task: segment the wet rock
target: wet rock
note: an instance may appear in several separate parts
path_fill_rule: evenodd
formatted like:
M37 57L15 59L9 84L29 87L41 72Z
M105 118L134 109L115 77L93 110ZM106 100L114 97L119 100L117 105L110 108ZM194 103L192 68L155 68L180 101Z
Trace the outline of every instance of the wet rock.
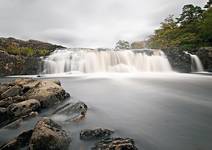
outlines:
M0 107L7 107L12 104L15 103L21 102L27 99L23 96L16 96L14 97L9 97L1 100L0 103Z
M127 138L107 138L109 139L104 139L96 143L94 147L93 146L92 150L137 150L137 147L136 147L133 139Z
M33 130L30 130L22 132L17 138L16 138L1 146L0 149L3 150L18 150L22 148L27 146L29 143L29 141L31 137Z
M52 106L61 102L71 96L60 86L61 84L59 81L55 80L46 80L24 79L16 79L15 81L8 83L4 84L0 84L0 108L2 108L0 111L0 128L12 123L19 119L29 119L32 117L37 116L37 112L41 109ZM6 109L8 111L2 111Z
M20 86L16 85L12 87L7 90L1 94L1 98L3 99L9 97L13 97L19 95L21 95L22 88Z
M102 138L109 137L113 132L114 134L114 131L107 129L102 128L98 128L96 129L87 129L81 130L80 135L80 139L85 140L89 140L93 139Z
M41 80L36 86L25 93L25 96L29 98L30 99L36 99L40 101L42 109L43 108L49 107L58 103L62 101L67 98L67 95L65 91L62 87L55 83L49 80Z
M9 119L10 123L3 127L7 129L16 129L21 126L21 124L23 121L28 120L35 117L38 116L38 112L30 112L29 114L26 115L21 117L21 118L17 119L17 117L15 118L14 119L16 119L16 120L11 120L11 121ZM13 119L13 118L10 118L10 119Z
M87 111L87 109L88 109L86 104L82 102L78 102L74 103L75 102L71 102L69 103L68 103L60 107L53 112L53 114L60 115L60 114L68 116L66 117L68 118L64 121L75 121L80 120L85 117L85 115Z
M34 99L29 99L31 100L28 100L21 102L13 104L12 104L7 108L8 114L9 114L16 117L19 116L21 116L29 114L30 112L39 110L40 106L40 102L38 100Z
M7 117L7 109L2 107L0 107L0 122L4 121Z
M0 95L10 88L11 87L7 84L0 84Z
M190 56L184 53L185 50L178 48L166 48L168 49L163 49L163 50L167 57L173 70L178 72L189 73L191 72L191 61Z
M62 127L50 119L46 118L43 118L37 123L32 134L29 145L29 150L62 150L67 149L71 140L67 133L61 128Z
M22 117L23 120L28 120L37 116L38 116L38 112L33 112L35 111L31 112L28 114Z
M51 81L60 86L61 86L61 82L58 80L51 80Z

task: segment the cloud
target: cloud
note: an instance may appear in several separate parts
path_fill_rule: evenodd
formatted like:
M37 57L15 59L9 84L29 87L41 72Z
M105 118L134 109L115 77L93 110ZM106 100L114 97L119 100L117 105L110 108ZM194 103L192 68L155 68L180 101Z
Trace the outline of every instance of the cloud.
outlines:
M144 39L149 35L153 33L154 29L159 27L161 21L170 14L178 15L181 11L183 5L191 3L197 5L203 6L207 1L207 0L198 1L194 0L171 0L128 0L64 0L15 0L0 0L0 36L12 36L24 39L37 39L73 47L113 47L116 41L123 39L131 41Z

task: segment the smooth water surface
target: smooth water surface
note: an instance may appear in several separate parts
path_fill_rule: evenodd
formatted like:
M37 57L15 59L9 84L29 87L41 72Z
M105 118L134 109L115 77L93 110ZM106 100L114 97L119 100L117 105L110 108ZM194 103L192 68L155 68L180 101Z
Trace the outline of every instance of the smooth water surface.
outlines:
M54 77L54 79L59 79L67 92L70 92L71 96L84 102L88 105L89 109L86 118L80 122L75 123L63 122L61 117L56 119L72 135L72 143L69 149L75 149L86 150L93 146L96 141L89 141L87 142L79 140L79 133L81 129L87 128L102 127L114 129L115 131L114 137L120 136L125 137L130 137L134 139L136 144L139 149L150 150L212 150L212 76L203 75L181 74L168 74L158 73L156 74L95 74L67 77ZM3 134L17 134L16 130L0 130L0 140L7 140ZM20 130L34 125L33 119L30 122L21 124Z

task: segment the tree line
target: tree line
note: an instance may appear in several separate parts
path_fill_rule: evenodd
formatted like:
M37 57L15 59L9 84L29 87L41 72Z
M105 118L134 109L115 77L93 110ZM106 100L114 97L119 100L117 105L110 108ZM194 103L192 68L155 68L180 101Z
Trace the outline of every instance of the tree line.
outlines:
M155 30L153 35L150 36L147 41L140 41L134 42L131 44L127 41L123 40L119 40L116 44L116 49L134 49L148 47L146 48L161 49L173 48L188 49L186 50L191 49L202 47L212 47L212 7L211 9L212 0L209 0L206 5L202 8L198 6L195 6L191 4L186 5L182 8L182 12L179 17L175 18L175 16L173 15L169 15L161 24L160 28Z
M201 47L211 47L212 45L212 7L211 9L212 0L209 0L206 5L202 8L198 6L195 6L191 4L187 5L184 5L182 12L179 17L175 18L174 15L169 15L161 24L160 28L156 30L155 29L154 35L150 36L149 40L147 42L147 46L150 48L160 48L158 49L174 48L191 49Z

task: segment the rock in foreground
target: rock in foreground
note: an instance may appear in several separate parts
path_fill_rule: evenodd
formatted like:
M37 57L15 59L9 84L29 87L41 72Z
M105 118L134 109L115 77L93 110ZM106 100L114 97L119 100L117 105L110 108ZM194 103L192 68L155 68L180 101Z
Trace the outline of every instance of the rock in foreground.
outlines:
M59 81L49 80L45 80L23 79L18 79L13 82L10 83L0 84L0 127L2 127L18 119L28 116L33 112L35 113L39 111L41 109L48 107L50 107L61 102L70 96L61 86L61 85Z
M62 150L67 149L68 146L71 141L71 140L67 133L63 130L61 126L60 126L56 123L50 119L46 118L44 118L38 122L35 127L30 140L29 146L29 150Z
M134 140L129 138L107 138L109 139L104 139L100 141L95 144L95 147L92 148L92 150L137 150L137 148L134 143Z
M80 139L85 140L89 140L93 139L102 138L109 137L113 132L112 130L101 128L97 128L95 129L87 129L81 130L80 135Z
M85 117L88 107L87 106L84 102L78 101L80 102L70 102L62 106L61 106L54 111L53 113L53 117L58 116L56 115L61 115L66 116L66 119L63 121L72 121L77 122L81 120Z
M50 119L48 118L43 118L39 121L38 121L33 130L25 131L22 133L16 138L1 146L0 147L1 150L16 150L23 149L34 150L63 150L67 149L71 141L70 137L68 135L65 130L62 129L62 127Z

